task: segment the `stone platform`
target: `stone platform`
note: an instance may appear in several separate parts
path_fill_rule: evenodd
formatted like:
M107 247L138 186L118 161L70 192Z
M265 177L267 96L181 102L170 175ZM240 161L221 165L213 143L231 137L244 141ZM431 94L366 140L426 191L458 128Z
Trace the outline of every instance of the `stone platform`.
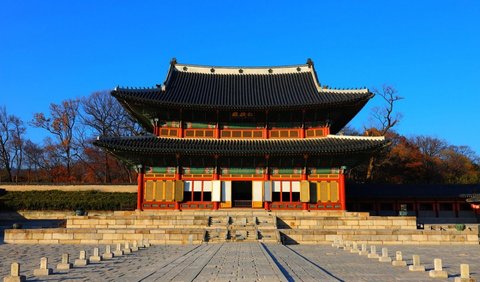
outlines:
M6 229L4 239L5 243L38 244L113 244L136 240L147 239L153 244L195 244L205 242L222 242L257 241L271 243L298 244L325 244L338 239L346 241L355 241L359 243L380 244L479 244L478 225L467 225L465 230L457 231L454 226L427 226L422 230L417 230L415 217L393 217L371 216L367 213L330 211L302 212L285 211L241 210L232 209L215 211L195 211L191 210L175 211L114 212L108 215L78 216L67 216L66 228L28 229Z

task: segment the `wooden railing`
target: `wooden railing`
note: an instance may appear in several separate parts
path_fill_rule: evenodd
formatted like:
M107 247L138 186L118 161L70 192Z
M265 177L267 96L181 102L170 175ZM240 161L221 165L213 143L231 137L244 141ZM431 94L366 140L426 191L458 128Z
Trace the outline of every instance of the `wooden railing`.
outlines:
M157 136L164 137L169 137L202 138L216 138L249 139L278 139L301 138L311 138L327 136L330 132L328 127L301 129L303 128L284 128L262 129L257 128L253 129L230 129L202 128L180 128L163 127L159 128L155 128L154 132Z

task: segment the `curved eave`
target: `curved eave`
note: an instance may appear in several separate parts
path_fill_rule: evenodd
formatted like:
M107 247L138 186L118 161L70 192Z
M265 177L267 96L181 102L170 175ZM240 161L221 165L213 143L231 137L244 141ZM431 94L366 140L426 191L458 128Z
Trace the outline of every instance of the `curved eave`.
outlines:
M183 155L213 155L215 154L227 156L262 156L266 154L271 156L302 155L307 154L313 156L332 156L345 155L368 154L372 153L383 148L388 144L384 138L331 136L322 138L300 139L283 139L279 140L271 139L256 139L246 140L224 139L196 139L174 138L142 137L125 137L121 138L109 137L99 138L94 144L107 150L117 155L133 154L134 155L174 155L178 154Z
M258 104L243 105L227 104L206 104L200 103L196 104L175 102L162 99L163 92L158 89L120 89L111 91L112 96L118 99L124 105L134 104L144 106L152 106L176 109L183 109L187 108L196 109L221 110L225 111L234 110L245 110L258 111L271 110L271 111L288 109L289 110L314 109L316 108L321 109L333 107L347 107L365 103L374 96L370 91L356 93L351 91L345 92L338 91L333 93L326 90L319 93L318 95L329 95L337 97L328 97L323 100L312 103L301 103L279 104L266 105Z

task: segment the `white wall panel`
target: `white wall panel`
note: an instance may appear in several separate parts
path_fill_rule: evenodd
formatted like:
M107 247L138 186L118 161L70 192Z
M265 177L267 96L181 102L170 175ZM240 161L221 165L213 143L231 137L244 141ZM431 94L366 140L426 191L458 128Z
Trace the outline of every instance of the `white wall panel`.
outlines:
M252 184L252 201L263 201L263 182L261 181L253 181Z
M211 192L212 190L212 182L210 181L206 181L202 182L204 183L203 191L206 192Z
M292 192L300 192L300 181L292 181Z
M212 187L212 196L211 194L212 201L216 202L220 202L222 197L222 192L221 194L222 188L221 181L219 180L214 180L210 182Z
M290 192L291 182L289 181L282 181L282 192Z
M193 181L194 191L196 192L200 192L202 189L202 181Z
M272 181L272 191L275 192L281 192L281 182L279 181Z

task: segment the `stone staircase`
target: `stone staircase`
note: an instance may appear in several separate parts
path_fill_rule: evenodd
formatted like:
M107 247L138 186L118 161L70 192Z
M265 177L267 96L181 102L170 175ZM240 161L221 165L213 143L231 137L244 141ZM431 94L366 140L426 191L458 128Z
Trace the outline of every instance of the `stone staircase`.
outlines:
M213 243L218 242L253 242L257 241L273 243L280 243L281 238L279 233L276 229L276 217L269 216L239 215L233 214L235 215L218 215L209 217L209 226L206 230L205 242L209 242Z
M299 244L326 244L335 240L354 241L359 243L380 244L479 244L479 225L466 225L465 229L460 231L452 226L435 227L427 226L423 230L417 229L415 217L393 217L371 216L367 213L332 211L313 211L309 212L291 211L239 210L204 211L185 210L180 211L116 212L109 215L75 216L67 217L65 228L26 229L5 229L4 242L9 243L40 244L112 244L135 240L147 239L153 244L189 244L231 242L249 242L256 241L270 243Z

